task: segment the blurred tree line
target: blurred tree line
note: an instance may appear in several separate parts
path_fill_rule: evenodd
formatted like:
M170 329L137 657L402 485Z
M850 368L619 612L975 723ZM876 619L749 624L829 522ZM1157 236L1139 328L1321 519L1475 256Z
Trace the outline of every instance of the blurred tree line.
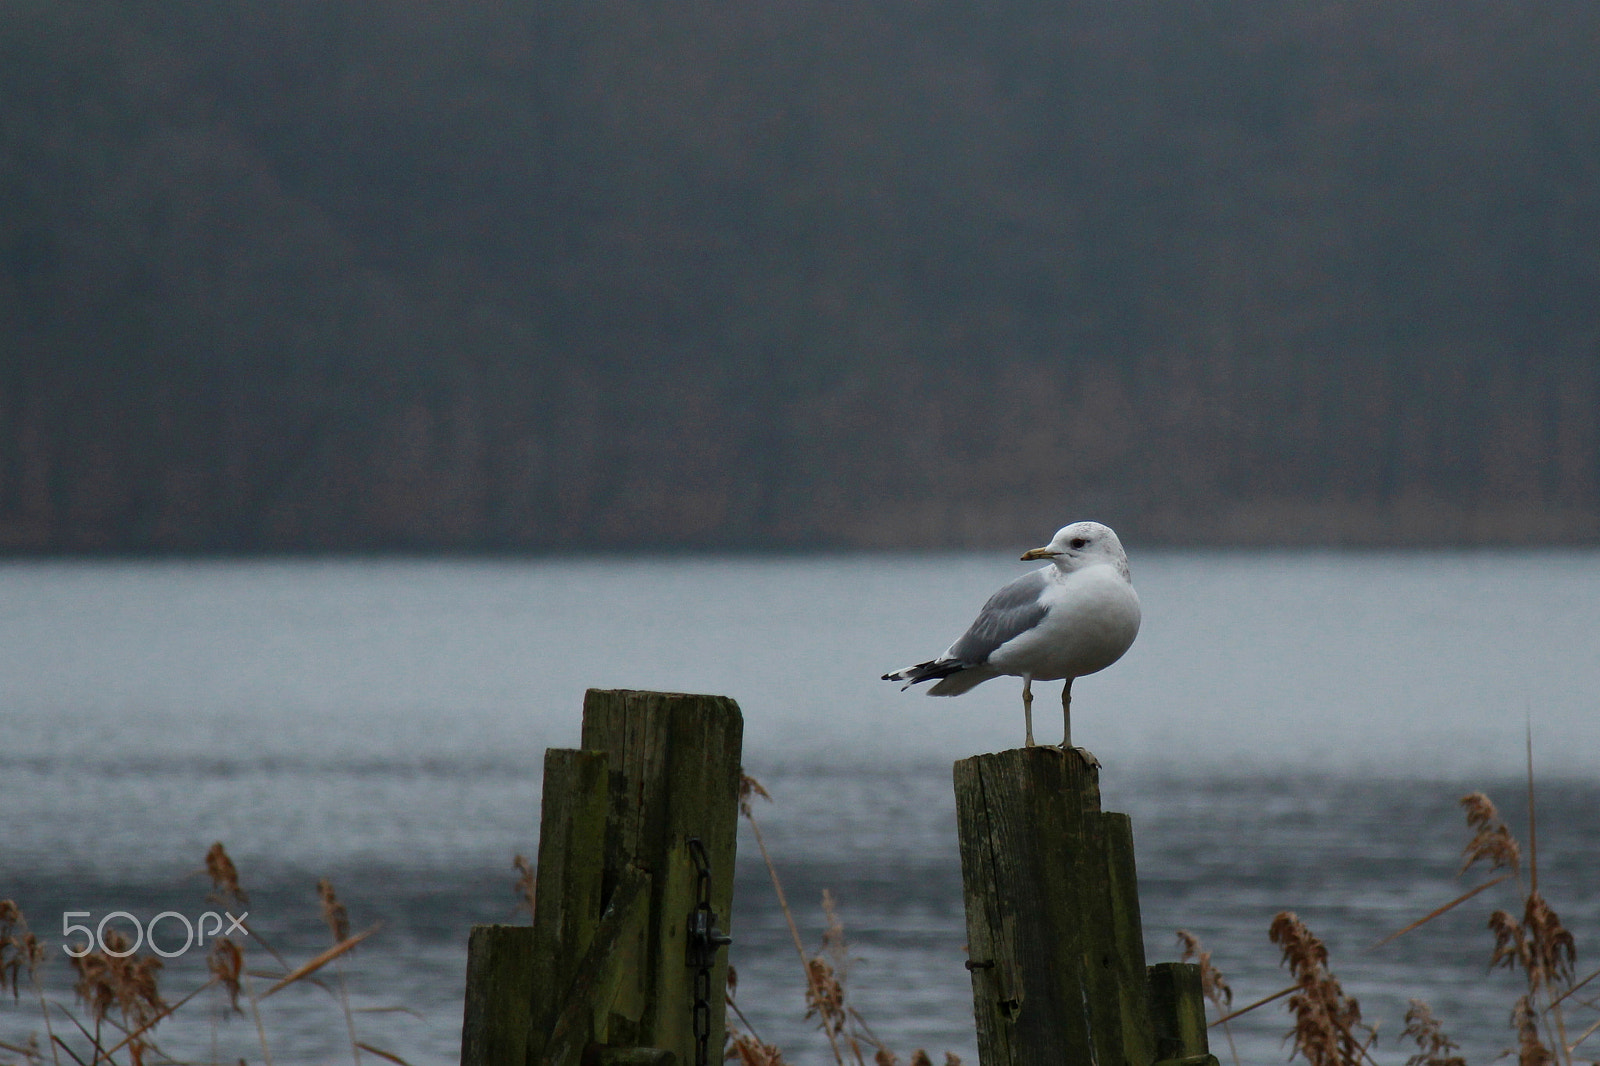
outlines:
M1600 6L1586 0L1207 0L1001 0L981 6L953 0L0 0L0 551L476 550L1031 544L1069 518L1110 520L1131 543L1486 543L1600 539Z

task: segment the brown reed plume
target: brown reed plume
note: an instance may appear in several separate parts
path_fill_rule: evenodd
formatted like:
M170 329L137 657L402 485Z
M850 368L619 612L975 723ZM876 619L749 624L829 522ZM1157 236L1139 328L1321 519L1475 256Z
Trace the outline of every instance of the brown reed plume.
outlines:
M536 869L534 863L524 855L516 854L513 858L513 866L519 873L512 889L518 898L518 910L526 910L530 922L535 915L536 892Z
M858 1066L865 1066L864 1051L872 1050L874 1066L899 1066L900 1060L872 1030L860 1013L848 1002L845 981L850 963L844 927L830 890L823 890L822 905L827 922L821 951L811 956L806 953L779 877L753 813L753 799L758 796L771 803L772 796L757 780L740 772L739 810L752 829L801 961L806 981L806 1018L815 1017L828 1042L837 1066L845 1066L844 1048ZM763 1043L752 1034L729 1029L727 1057L746 1066L783 1066L779 1049ZM909 1066L932 1065L925 1050L914 1051ZM944 1066L962 1066L959 1058L947 1051ZM736 978L730 966L730 1006Z
M846 1036L849 1020L845 997L844 981L850 967L842 923L839 919L830 890L823 889L822 905L827 922L822 939L823 951L809 958L810 979L808 985L806 1018L817 1017L820 1025L835 1036ZM847 1043L859 1063L861 1059L860 1047L853 1039L847 1037Z
M727 968L725 1003L743 1029L730 1020L726 1024L724 1061L736 1061L741 1066L787 1066L780 1049L761 1040L738 1005L736 999L738 976L736 968L730 964Z
M1544 1043L1540 1034L1539 1013L1533 1006L1527 994L1518 999L1513 1009L1511 1023L1518 1036L1518 1066L1549 1066L1556 1062L1556 1056Z
M1491 914L1488 925L1496 937L1489 968L1522 969L1528 979L1530 996L1547 991L1554 985L1572 983L1576 951L1574 937L1563 926L1558 915L1540 893L1531 889L1526 896L1523 917L1519 922L1506 911L1497 910Z
M317 884L317 891L321 907L321 916L331 933L336 944L349 938L349 922L347 909L339 899L331 882L322 878Z
M1535 839L1536 827L1530 743L1529 794L1529 882L1520 920L1504 909L1492 912L1487 925L1496 938L1489 966L1523 971L1527 989L1514 1008L1511 1021L1518 1036L1519 1066L1537 1066L1556 1061L1570 1064L1572 1060L1561 1003L1575 985L1576 942L1539 889L1537 852L1531 842ZM1486 835L1485 822L1499 820L1492 803L1480 792L1462 798L1470 826L1477 830L1474 841ZM1517 846L1501 822L1498 828L1514 854Z
M239 1001L244 962L242 949L228 937L221 937L214 941L207 960L208 971L227 994L231 1011L243 1014Z
M785 918L807 982L807 1002L822 995L815 983L813 971L806 953L779 877L753 812L753 799L756 795L772 803L771 794L756 780L741 771L739 789L739 811L750 826L760 851L776 896ZM843 1066L843 1058L833 1031L824 1027L836 1065Z
M1444 1033L1440 1022L1434 1017L1428 1004L1423 1000L1411 998L1404 1020L1405 1024L1402 1036L1413 1040L1419 1050L1408 1058L1406 1066L1465 1066L1464 1060L1459 1056L1451 1053L1459 1050L1459 1046Z
M10 987L15 1002L20 995L19 974L25 967L31 983L36 980L37 968L44 959L44 950L37 938L28 928L21 910L12 899L0 900L0 994Z
M9 984L15 1003L19 998L20 990L18 978L21 971L25 970L44 1022L53 1061L57 1061L55 1037L51 1013L37 972L45 960L45 947L29 929L24 914L13 899L0 900L0 995ZM26 1062L43 1061L37 1050L37 1039L30 1033L26 1047L4 1044L3 1049L23 1056Z
M1179 929L1176 935L1182 948L1181 961L1195 960L1200 966L1202 993L1212 1004L1218 1016L1217 1024L1222 1024L1234 1065L1239 1066L1239 1058L1229 1023L1233 992L1220 970L1213 965L1211 953L1203 948L1197 937L1185 930Z
M249 902L248 895L241 886L238 871L221 842L214 842L205 854L205 868L213 883L212 899L221 905L236 904L247 906Z
M119 930L111 929L102 934L103 950L91 950L70 960L78 976L74 989L77 999L85 1005L95 1025L94 1044L101 1045L101 1026L108 1022L129 1035L125 1042L133 1065L142 1066L145 1053L154 1046L146 1034L170 1011L158 988L163 962L156 954L141 956L131 951L131 943ZM120 1013L120 1023L112 1015L113 1008Z
M317 884L322 919L330 931L335 949L348 944L346 951L341 951L335 959L335 993L344 1016L354 1062L360 1066L361 1051L365 1045L358 1039L344 974L343 955L355 945L350 942L348 913L329 879L320 879Z
M1599 969L1576 981L1576 943L1540 889L1531 729L1527 738L1528 875L1519 918L1506 909L1495 909L1487 921L1495 940L1488 967L1522 971L1527 986L1511 1012L1511 1025L1516 1034L1519 1066L1572 1065L1574 1050L1600 1028L1598 1019L1574 1040L1568 1038L1562 1003L1600 975ZM1476 791L1459 799L1472 835L1465 846L1458 876L1482 862L1493 872L1506 871L1434 910L1380 941L1381 945L1428 922L1490 887L1516 876L1520 885L1523 850L1488 795ZM1417 1041L1420 1050L1407 1066L1461 1066L1460 1058L1449 1053L1456 1048L1443 1034L1426 1005L1414 1000L1407 1014L1407 1034ZM1590 1009L1600 1008L1596 1001L1573 1000Z
M1212 962L1211 952L1204 950L1198 938L1185 930L1178 930L1177 937L1182 948L1181 961L1195 960L1200 967L1203 993L1221 1013L1226 1013L1231 1006L1233 995L1232 988Z
M1285 911L1273 918L1268 938L1282 950L1282 962L1290 968L1296 986L1287 1003L1296 1021L1286 1040L1292 1043L1291 1059L1298 1053L1311 1066L1355 1066L1364 1059L1370 1060L1370 1048L1376 1033L1362 1024L1359 1004L1353 997L1347 996L1329 968L1329 955L1326 946L1294 913ZM1365 1039L1358 1038L1358 1031L1367 1034Z
M259 1005L260 998L251 991L245 960L245 945L223 939L229 946L223 946L221 941L215 943L207 964L212 982L219 985L227 995L230 1008L239 1011L238 996L242 991L250 1006L250 1014L264 1061L272 1066L272 1055ZM249 898L237 869L222 842L211 844L204 858L204 867L212 882L212 888L207 897L208 901L225 908L248 906ZM290 969L290 963L264 939L257 928L244 921L243 926L251 942L265 951L285 970Z
M318 883L322 917L337 943L296 968L283 961L283 975L259 996L250 990L251 977L268 976L250 968L245 946L229 937L214 938L206 962L207 980L170 1003L161 989L163 962L157 955L135 955L126 936L114 929L104 930L102 946L70 960L76 973L74 992L86 1015L82 1021L69 1007L47 1003L35 972L49 954L42 943L29 932L20 908L11 900L0 900L0 991L9 986L15 994L21 974L26 971L37 992L51 1055L48 1060L40 1052L37 1038L29 1035L25 1044L0 1041L0 1051L20 1056L24 1063L72 1061L83 1066L129 1062L131 1066L176 1061L158 1046L153 1035L156 1027L205 990L217 986L227 995L228 1010L243 1013L242 999L249 1002L261 1048L261 1060L271 1066L273 1059L258 1005L259 1001L303 980L337 995L344 1007L355 1056L363 1051L404 1066L405 1060L391 1052L357 1040L341 974L338 993L309 978L324 966L336 962L377 931L376 926L354 936L348 934L348 917L330 882ZM213 880L208 900L227 907L248 900L237 871L220 842L208 849L204 867ZM65 1018L83 1041L83 1047L58 1035L52 1019ZM250 942L259 940L256 931L247 927Z
M343 968L343 959L358 945L378 931L381 925L375 925L360 933L350 935L348 913L330 881L322 878L317 885L321 918L329 930L333 944L321 953L282 976L258 997L251 997L253 1007L258 998L265 999L294 984L307 980L327 965L333 964L335 976L334 987L330 989L320 981L311 982L329 991L339 1004L344 1018L353 1059L359 1066L363 1050L404 1066L405 1059L358 1039Z
M1491 870L1508 869L1513 873L1519 872L1521 857L1520 847L1489 797L1482 792L1474 792L1460 798L1459 805L1465 810L1468 826L1475 832L1463 849L1464 860L1458 872L1458 876L1480 861L1489 862Z
M761 1041L751 1033L730 1026L727 1035L727 1040L724 1061L738 1062L741 1066L787 1066L780 1049Z
M1458 877L1479 862L1488 863L1490 872L1503 869L1507 872L1483 882L1378 941L1373 947L1379 947L1429 922L1491 888L1517 875L1521 860L1520 848L1490 799L1481 792L1475 792L1461 798L1459 804L1465 809L1469 827L1475 831L1463 850L1464 861L1457 873Z
M826 922L822 938L822 950L809 959L811 978L809 982L807 1018L817 1017L820 1025L831 1032L851 1054L858 1066L866 1066L862 1055L869 1049L872 1053L874 1066L898 1066L899 1059L873 1031L859 1012L848 1002L846 988L851 962L844 926L830 890L824 888L821 903ZM919 1050L919 1054L926 1060L926 1053Z
M1487 922L1495 940L1489 966L1523 971L1527 989L1512 1011L1512 1024L1517 1033L1519 1062L1539 1066L1548 1061L1572 1064L1572 1050L1600 1026L1592 1027L1576 1041L1568 1041L1562 1002L1597 974L1575 983L1576 942L1540 890L1537 843L1537 816L1531 726L1527 731L1528 879L1520 920L1505 910L1495 910ZM1476 791L1460 800L1473 835L1466 848L1463 870L1481 859L1517 871L1522 850L1487 795Z

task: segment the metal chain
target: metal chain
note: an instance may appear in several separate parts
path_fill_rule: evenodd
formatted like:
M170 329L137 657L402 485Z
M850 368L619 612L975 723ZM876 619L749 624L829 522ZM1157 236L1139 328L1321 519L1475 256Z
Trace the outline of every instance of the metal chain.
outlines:
M716 950L731 943L731 938L715 928L716 916L711 905L711 873L708 854L700 838L690 838L687 843L697 874L696 904L688 919L686 934L687 964L695 970L693 989L693 1030L696 1043L695 1066L710 1066L711 1008L711 972L716 960Z

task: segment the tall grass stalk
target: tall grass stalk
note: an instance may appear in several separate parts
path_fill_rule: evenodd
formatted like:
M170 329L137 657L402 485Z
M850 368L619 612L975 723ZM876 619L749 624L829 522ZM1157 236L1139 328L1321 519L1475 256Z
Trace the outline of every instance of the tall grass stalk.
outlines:
M29 932L23 913L13 900L0 900L0 990L14 990L22 970L26 968L45 1028L52 1066L61 1066L62 1055L81 1066L151 1066L178 1061L156 1042L161 1026L209 989L218 989L220 1008L242 1014L241 997L248 1003L263 1063L272 1066L274 1058L260 1006L261 1000L302 982L321 988L340 1004L354 1057L359 1066L361 1051L407 1066L402 1057L358 1039L341 962L355 946L377 932L377 926L349 936L347 918L330 884L319 884L324 919L336 939L333 946L295 967L259 938L258 930L246 923L249 939L278 961L279 973L249 970L245 948L229 937L216 937L206 960L207 978L186 994L169 1003L160 984L164 961L156 954L138 955L119 930L106 930L102 950L90 950L71 960L76 977L74 993L83 1016L68 1006L49 1002L37 972L47 955L45 944ZM249 902L232 861L219 842L206 853L205 868L213 883L208 902L241 910ZM0 1043L0 1050L17 1055L29 1066L45 1062L32 1035L26 1045ZM336 963L337 990L316 979L313 974L330 963ZM256 993L253 978L264 976L273 982L265 991ZM220 1060L214 1016L212 1024L212 1061ZM70 1024L65 1036L56 1020Z

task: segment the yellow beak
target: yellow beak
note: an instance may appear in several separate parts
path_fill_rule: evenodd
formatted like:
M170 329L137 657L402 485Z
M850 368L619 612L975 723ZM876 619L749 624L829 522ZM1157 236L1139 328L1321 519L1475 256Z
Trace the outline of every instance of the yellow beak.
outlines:
M1021 557L1021 561L1028 561L1053 558L1061 553L1052 550L1048 547L1040 547L1025 552Z

